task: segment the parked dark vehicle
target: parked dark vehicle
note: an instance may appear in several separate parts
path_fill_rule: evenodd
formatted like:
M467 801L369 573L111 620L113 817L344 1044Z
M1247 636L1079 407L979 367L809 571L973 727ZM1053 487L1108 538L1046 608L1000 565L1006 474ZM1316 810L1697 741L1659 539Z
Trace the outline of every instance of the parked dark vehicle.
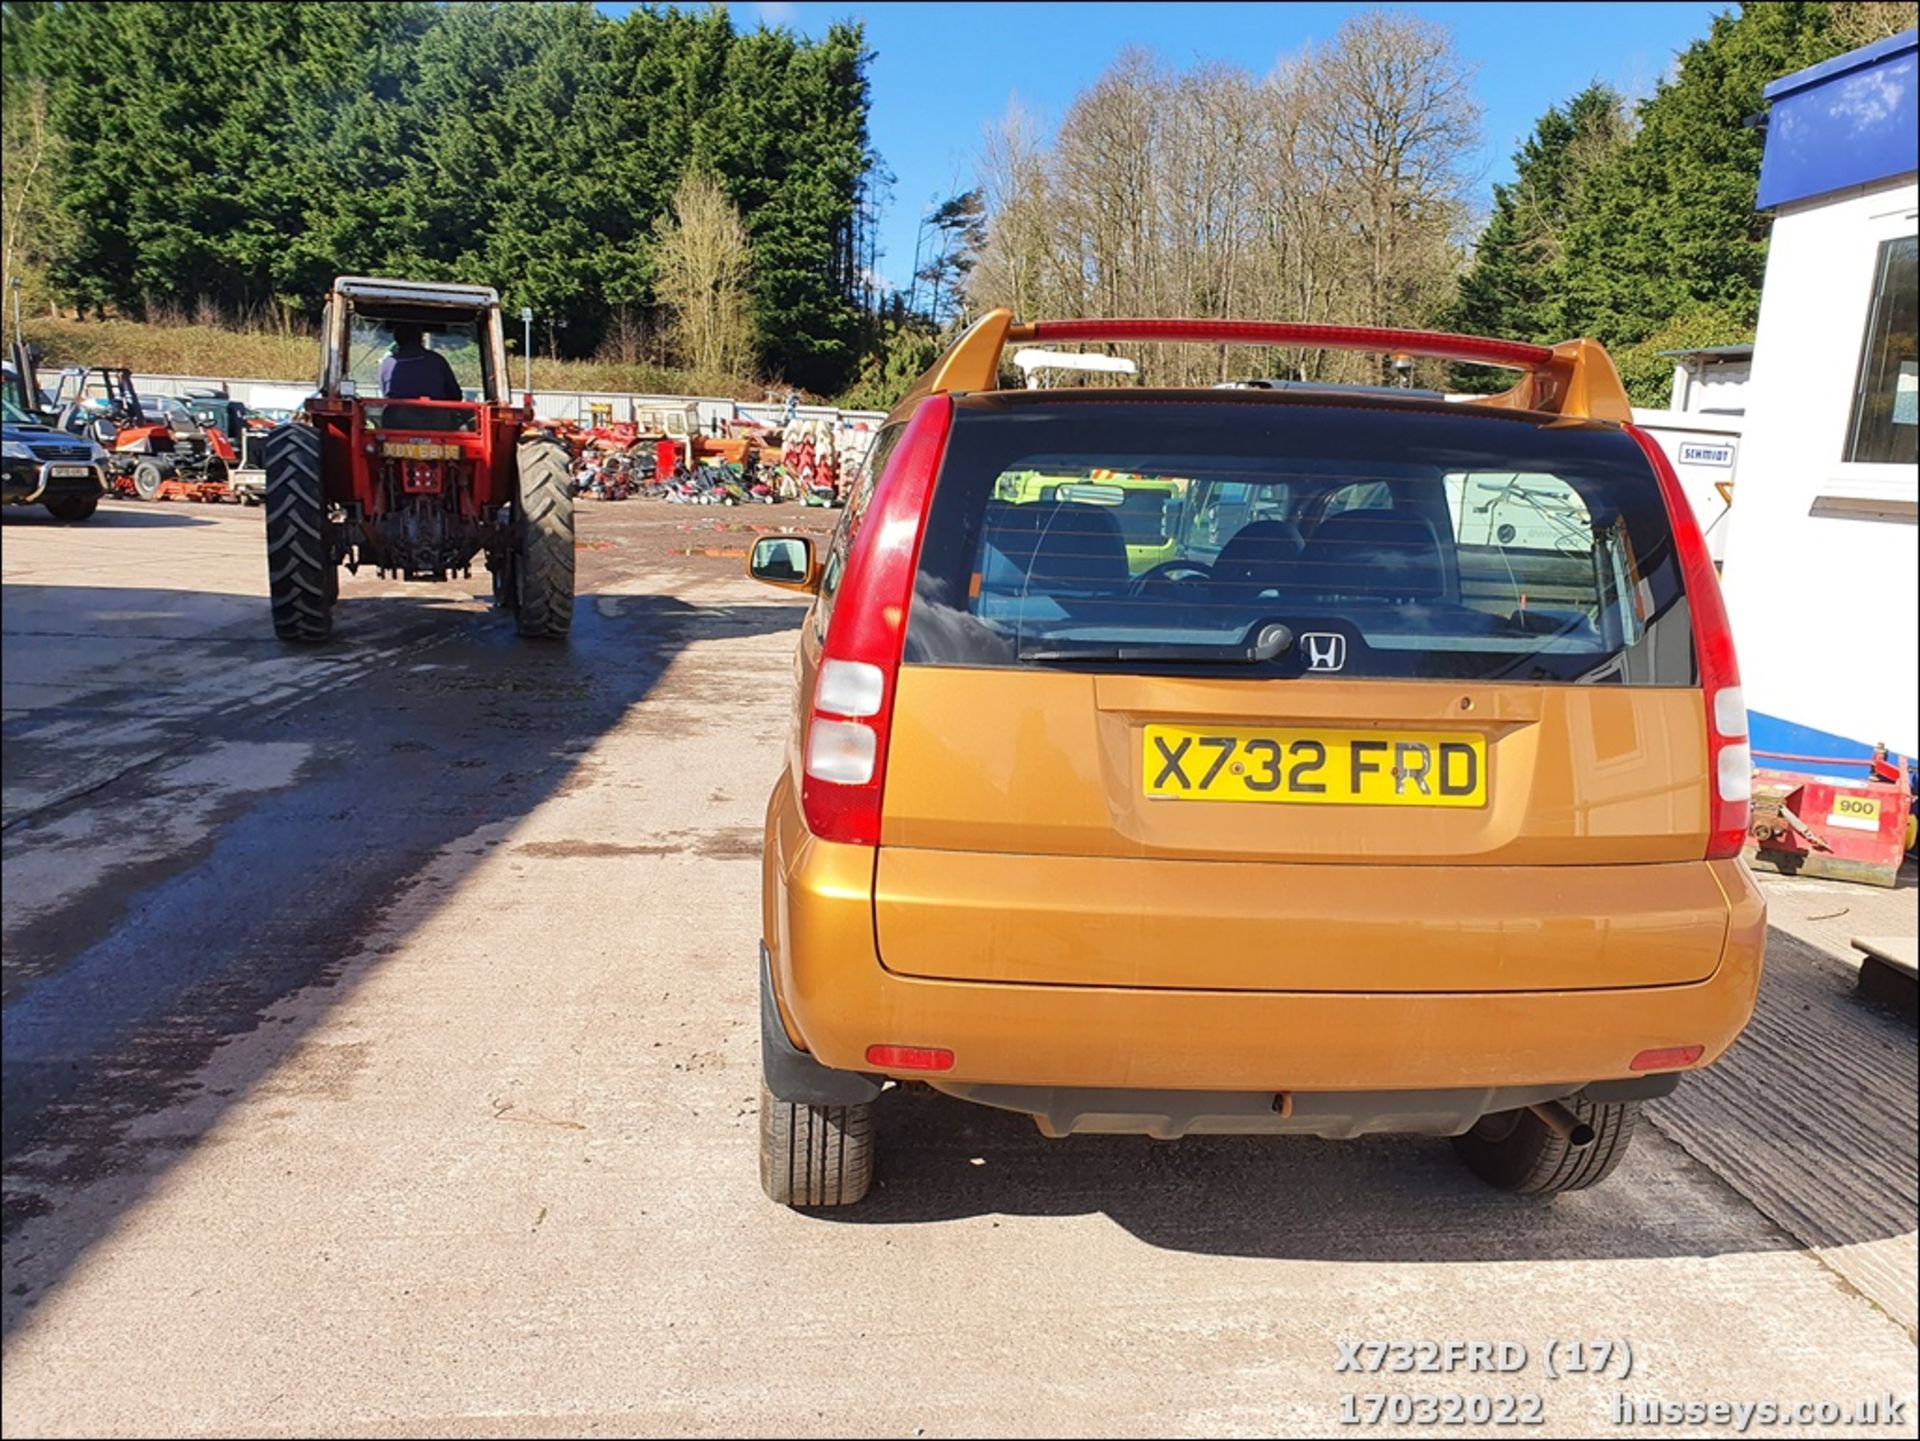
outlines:
M102 450L89 439L66 435L40 423L16 405L10 396L3 403L4 425L0 425L1 451L4 455L4 482L0 486L0 504L43 504L56 519L71 522L85 521L94 514L103 491Z

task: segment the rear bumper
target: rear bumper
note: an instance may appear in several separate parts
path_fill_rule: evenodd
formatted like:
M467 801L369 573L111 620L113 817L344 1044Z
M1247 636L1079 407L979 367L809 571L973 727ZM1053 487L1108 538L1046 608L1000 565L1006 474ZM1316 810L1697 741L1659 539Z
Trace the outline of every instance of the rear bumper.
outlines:
M1717 964L1702 981L1611 989L1471 992L1229 991L959 980L899 975L884 968L876 951L873 903L875 851L820 842L807 832L784 780L769 806L763 923L780 1019L790 1037L825 1067L867 1072L866 1049L877 1042L951 1049L955 1066L933 1078L941 1084L1277 1093L1564 1087L1632 1077L1631 1058L1648 1048L1701 1045L1703 1065L1717 1058L1745 1027L1757 994L1765 937L1765 903L1740 861L1705 863L1726 899L1727 922ZM1620 906L1631 912L1634 868L1620 866Z

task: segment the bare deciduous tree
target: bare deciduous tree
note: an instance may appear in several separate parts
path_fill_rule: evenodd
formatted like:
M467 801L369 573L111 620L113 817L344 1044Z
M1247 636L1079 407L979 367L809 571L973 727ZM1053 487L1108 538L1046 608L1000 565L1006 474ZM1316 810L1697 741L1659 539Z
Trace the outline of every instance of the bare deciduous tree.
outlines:
M978 168L983 199L990 219L988 233L970 279L970 291L976 296L985 295L1023 315L1032 314L1049 284L1046 273L1053 259L1046 209L1048 197L1046 167L1033 121L1016 103L1001 122L988 128Z
M1832 21L1835 34L1850 48L1865 45L1915 27L1920 21L1920 5L1913 0L1836 0L1832 7Z
M672 315L672 335L680 363L704 375L735 376L747 372L752 352L752 331L748 283L751 271L750 241L738 211L717 180L697 171L684 178L675 193L670 212L656 223L655 294Z
M27 281L29 289L48 257L58 253L62 239L71 232L72 220L59 210L53 194L52 179L60 163L61 139L49 125L47 87L37 80L23 85L18 95L10 99L0 120L0 148L5 156L0 168L0 300L4 300L5 289L17 275Z
M1469 183L1461 168L1478 135L1469 74L1443 29L1418 19L1368 12L1348 21L1328 46L1293 57L1264 80L1218 63L1175 76L1147 52L1128 51L1070 107L1051 145L1043 145L1018 111L989 133L980 164L990 229L970 284L975 306L1007 304L1023 316L1070 313L1101 317L1176 315L1401 325L1422 324L1449 294L1464 252ZM1212 355L1189 347L1123 347L1152 379L1184 384L1273 369L1273 359L1226 348ZM1291 372L1306 378L1370 378L1380 373L1371 360L1320 352L1293 358Z
M1445 29L1416 18L1367 11L1345 22L1332 45L1305 63L1318 88L1319 103L1310 108L1306 136L1317 164L1332 174L1361 253L1363 313L1368 324L1405 325L1424 319L1441 300L1467 216L1460 165L1477 138L1479 113L1470 93L1471 72L1455 58Z

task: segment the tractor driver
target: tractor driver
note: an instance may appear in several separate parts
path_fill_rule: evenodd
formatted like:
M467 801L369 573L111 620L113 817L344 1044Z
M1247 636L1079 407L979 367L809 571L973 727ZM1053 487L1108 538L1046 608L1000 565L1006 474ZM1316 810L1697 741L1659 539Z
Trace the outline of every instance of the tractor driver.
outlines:
M396 322L390 327L394 346L379 366L379 382L382 395L389 399L412 399L459 401L463 399L462 389L446 357L424 346L424 326L409 322Z

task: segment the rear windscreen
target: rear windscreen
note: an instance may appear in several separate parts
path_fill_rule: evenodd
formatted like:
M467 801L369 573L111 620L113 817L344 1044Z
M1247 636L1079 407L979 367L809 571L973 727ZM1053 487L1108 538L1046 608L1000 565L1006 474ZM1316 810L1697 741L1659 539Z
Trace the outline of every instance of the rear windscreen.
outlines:
M1250 676L1305 675L1691 685L1696 677L1692 642L1666 514L1654 474L1631 436L1601 424L1364 404L1280 402L1223 396L1122 402L991 400L958 410L924 537L905 653L907 663L976 666L1054 665L1133 670L1240 667Z

